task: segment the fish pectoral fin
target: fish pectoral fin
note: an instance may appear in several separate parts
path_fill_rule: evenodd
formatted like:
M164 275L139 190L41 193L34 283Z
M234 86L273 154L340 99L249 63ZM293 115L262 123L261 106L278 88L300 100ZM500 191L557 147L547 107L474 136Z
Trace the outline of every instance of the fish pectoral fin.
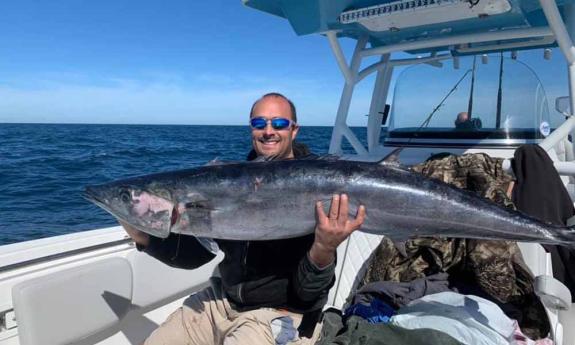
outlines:
M218 245L213 239L205 237L196 237L196 239L205 249L209 251L213 254L217 254L219 250L219 246Z

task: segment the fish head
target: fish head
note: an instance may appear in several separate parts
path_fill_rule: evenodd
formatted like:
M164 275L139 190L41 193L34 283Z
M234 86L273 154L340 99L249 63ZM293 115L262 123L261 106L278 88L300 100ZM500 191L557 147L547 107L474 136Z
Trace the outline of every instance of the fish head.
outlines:
M112 183L110 184L98 185L86 187L84 194L85 198L99 206L120 220L139 230L154 236L164 238L168 237L172 226L176 222L177 211L171 197L169 190L156 186L141 186L136 184L122 183Z

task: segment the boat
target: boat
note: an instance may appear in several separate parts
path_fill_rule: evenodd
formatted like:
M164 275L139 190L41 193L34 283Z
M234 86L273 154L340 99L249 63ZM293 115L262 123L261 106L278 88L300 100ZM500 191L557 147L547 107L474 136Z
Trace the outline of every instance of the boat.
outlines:
M401 162L408 165L423 161L434 154L480 152L508 159L520 144L537 143L548 152L573 198L575 167L573 144L567 138L575 130L575 47L572 40L575 35L575 4L570 0L264 0L243 0L246 6L286 19L298 35L316 34L326 37L344 79L341 98L334 120L329 152L347 159L377 161L397 148L402 148ZM136 250L134 244L120 227L113 227L0 246L0 345L71 344L139 344L188 296L205 287L222 257L221 252L211 263L192 271L171 268ZM551 337L556 344L575 344L575 312L571 308L571 294L563 284L554 278L550 257L539 244L520 243L526 261L536 278L536 290L544 303L551 322ZM566 59L569 84L563 97L555 99L555 109L566 116L556 127L550 121L549 103L539 80L528 67L513 58L523 50L538 51L547 57L555 46ZM338 248L337 282L329 294L329 305L340 309L355 285L363 264L381 240L379 236L357 232ZM366 143L362 143L346 123L356 85L374 78L366 130ZM482 69L491 71L496 101L493 108L482 107L480 90ZM452 126L456 113L464 110L481 119L482 127L472 131L457 131ZM523 105L520 111L512 111L516 104L504 101L515 88L526 85L530 88L522 95ZM429 99L428 103L419 100L420 107L415 113L410 105L410 92ZM342 38L355 41L355 48L347 59L341 44ZM441 82L421 78L421 67L433 72ZM392 75L403 68L391 98ZM523 75L517 84L511 83L513 75ZM434 87L419 90L423 80ZM455 106L447 111L446 101ZM446 76L446 70L454 72L452 76Z

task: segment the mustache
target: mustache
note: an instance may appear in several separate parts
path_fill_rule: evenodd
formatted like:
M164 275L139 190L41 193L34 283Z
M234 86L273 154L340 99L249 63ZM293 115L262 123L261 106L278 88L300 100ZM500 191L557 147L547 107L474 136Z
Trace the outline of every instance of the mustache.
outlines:
M279 140L280 139L276 136L263 136L265 137L261 137L257 138L257 141L260 142L267 142L271 141L278 142Z

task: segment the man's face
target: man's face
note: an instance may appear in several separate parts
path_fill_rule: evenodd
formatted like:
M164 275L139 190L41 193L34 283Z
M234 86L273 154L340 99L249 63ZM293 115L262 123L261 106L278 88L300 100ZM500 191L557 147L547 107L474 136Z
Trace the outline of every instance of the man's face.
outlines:
M457 117L457 121L458 123L462 123L467 121L469 120L469 116L467 112L460 112Z
M296 136L299 128L294 124L285 129L277 130L272 127L269 121L264 129L256 129L252 128L252 145L258 156L277 156L277 158L293 158L292 143ZM254 108L252 118L258 117L262 117L270 120L274 118L285 118L293 121L289 104L286 100L280 97L269 96L259 101Z

